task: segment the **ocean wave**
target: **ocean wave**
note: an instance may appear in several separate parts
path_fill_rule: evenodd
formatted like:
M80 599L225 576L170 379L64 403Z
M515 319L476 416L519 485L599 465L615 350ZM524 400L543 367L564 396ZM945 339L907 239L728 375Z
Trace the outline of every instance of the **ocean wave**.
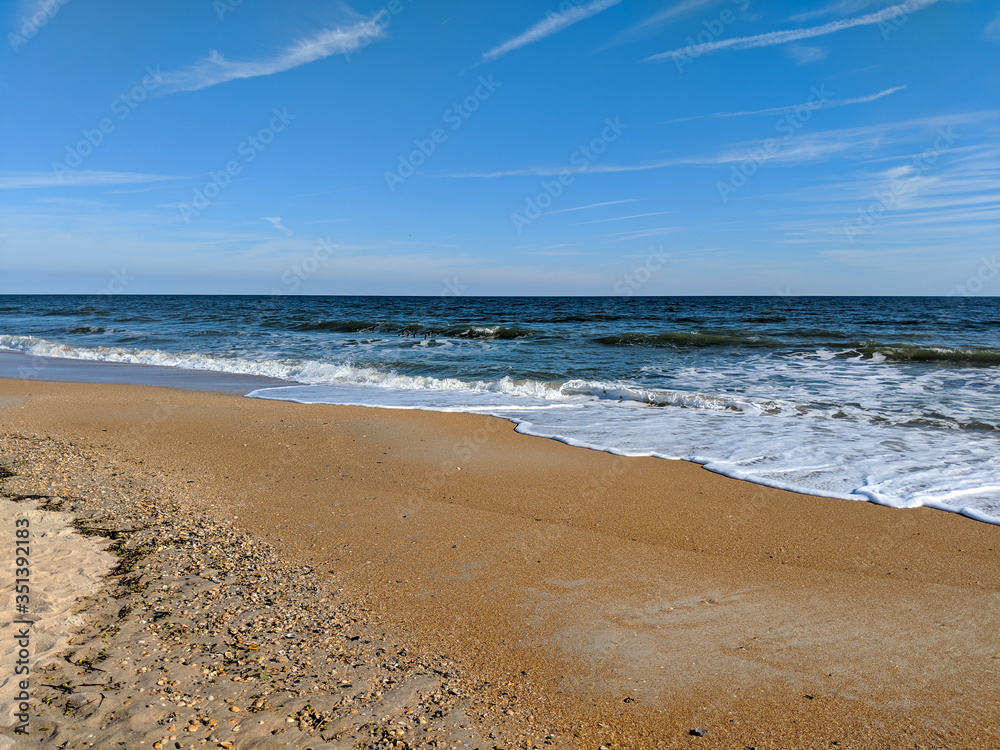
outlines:
M718 394L711 394L687 391L641 388L626 384L614 383L591 382L580 380L567 381L560 388L560 392L567 395L587 396L603 400L636 402L656 407L665 407L669 406L756 414L760 415L775 414L790 410L789 405L783 405L776 401Z
M538 323L548 325L566 323L583 323L606 322L615 322L625 320L648 319L656 319L656 316L649 316L618 314L596 313L589 314L538 317L527 318L525 322Z
M986 417L970 418L919 409L893 412L851 404L820 402L807 399L769 398L732 393L643 386L634 382L615 380L553 378L548 380L527 377L478 379L399 373L392 363L378 367L300 358L249 358L198 353L173 353L149 348L83 347L30 337L0 334L0 348L41 356L142 365L151 365L261 376L298 384L367 386L400 391L443 391L498 395L551 402L601 401L661 408L669 407L750 416L781 416L920 428L953 429L992 432L1000 428ZM844 357L848 352L827 352L827 358Z
M819 328L802 328L782 332L780 335L787 337L801 339L822 339L826 340L833 339L849 339L854 338L856 334L852 335L851 333Z
M110 315L111 313L108 309L96 307L86 306L81 308L71 309L62 309L48 310L37 313L39 315L49 317L64 316L62 317L85 315Z
M344 333L373 332L383 330L384 323L378 322L351 320L331 320L308 323L302 323L291 326L292 330L303 331L323 331Z
M416 323L406 324L392 324L382 321L348 320L328 320L315 322L301 323L291 326L292 330L307 332L358 333L413 334L419 336L433 336L443 338L486 340L512 340L537 335L539 331L517 326L454 324L443 326Z
M467 391L550 401L569 400L598 400L645 404L656 407L668 406L756 414L774 414L791 408L772 401L725 395L638 387L631 384L577 379L544 381L524 378L517 379L506 376L491 380L463 380L458 378L410 375L372 367L358 367L351 364L293 359L264 359L256 360L200 354L171 353L150 349L131 349L112 347L79 347L23 336L0 335L0 347L35 355L96 361L165 366L196 370L212 370L237 374L258 375L296 383L316 385L334 384L372 386L404 390Z
M987 367L1000 365L1000 350L985 348L963 348L929 347L901 344L885 344L871 341L852 346L845 350L838 352L838 356L845 358L858 358L865 361L897 363L921 363L964 366Z
M597 338L594 342L609 346L638 346L679 348L698 347L732 347L777 348L784 346L783 342L770 337L746 332L666 332L653 334L633 332L611 335Z
M234 374L255 375L296 383L315 384L343 384L377 386L407 390L463 390L492 392L543 398L559 398L559 386L530 380L516 380L507 377L490 381L468 381L457 378L399 374L395 371L366 366L356 366L349 362L339 363L297 358L274 359L270 358L254 359L198 353L172 353L154 349L110 347L82 347L25 336L2 334L0 338L0 348L38 356L129 364L174 367L181 369L225 372Z
M447 328L442 332L443 336L464 339L491 340L513 340L537 335L539 332L531 329L514 326L503 326L499 325L489 326L478 325L480 326L452 326Z

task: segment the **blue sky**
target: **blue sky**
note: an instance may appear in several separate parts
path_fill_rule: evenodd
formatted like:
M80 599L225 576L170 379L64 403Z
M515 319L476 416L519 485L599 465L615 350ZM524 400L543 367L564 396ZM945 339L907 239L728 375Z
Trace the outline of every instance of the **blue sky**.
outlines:
M0 53L0 293L33 292L404 294L948 294L978 275L981 294L1000 294L996 263L1000 221L1000 9L993 0L817 0L791 3L762 0L561 0L415 0L263 3L258 0L36 0L2 2Z

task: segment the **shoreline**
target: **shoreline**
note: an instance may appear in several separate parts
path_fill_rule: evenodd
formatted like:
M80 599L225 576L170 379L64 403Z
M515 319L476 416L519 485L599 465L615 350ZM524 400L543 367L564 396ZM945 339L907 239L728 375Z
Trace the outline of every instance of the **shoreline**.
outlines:
M156 483L189 485L199 494L194 503L301 565L327 566L347 601L363 601L380 627L420 650L449 655L467 686L472 723L521 742L557 735L557 747L642 746L686 747L689 741L708 747L803 747L915 744L963 747L996 735L1000 708L988 688L1000 650L997 625L999 528L953 514L799 495L710 473L697 465L654 458L625 458L515 433L510 422L478 415L298 404L137 386L75 385L0 380L0 407L5 433L43 431L60 440L79 442L115 466L128 466ZM711 733L698 741L686 733L699 726Z
M532 430L531 421L480 410L454 410L440 407L409 405L383 405L349 402L332 404L252 395L259 391L314 387L308 383L273 378L265 375L252 375L221 370L203 370L181 367L30 354L0 348L0 379L52 382L161 387L190 391L229 393L245 397L303 405L343 406L376 409L425 411L448 414L460 413L487 416L511 422L521 434L556 441L572 447L601 452L616 456L623 455L616 448ZM711 472L730 479L812 497L870 503L891 508L910 508L906 506L880 501L873 496L851 493L827 492L737 471L727 471L712 465L719 462L715 459L698 460L668 457L651 452L624 456L628 458L652 458L696 464ZM1000 526L1000 515L992 515L971 507L952 506L940 501L923 501L920 507L956 514L983 523ZM524 423L530 427L521 430Z
M164 387L181 390L230 393L253 398L305 405L345 406L392 410L400 409L444 413L462 413L493 417L513 423L521 434L557 441L569 446L618 455L626 455L614 443L603 444L537 429L530 419L521 417L517 412L505 414L504 406L497 406L494 411L472 408L420 405L409 403L389 404L347 400L331 403L253 394L271 390L320 388L324 386L262 375L211 369L191 369L185 366L144 364L97 359L85 359L29 354L0 348L0 379L21 379L35 381ZM859 489L848 493L805 486L749 472L743 468L725 467L727 461L716 458L673 457L651 451L628 453L629 458L645 457L693 463L721 476L774 489L820 498L866 502L893 508L913 508L903 502ZM987 512L974 506L952 505L940 500L921 498L919 506L963 516L983 523L1000 526L1000 515L997 511Z

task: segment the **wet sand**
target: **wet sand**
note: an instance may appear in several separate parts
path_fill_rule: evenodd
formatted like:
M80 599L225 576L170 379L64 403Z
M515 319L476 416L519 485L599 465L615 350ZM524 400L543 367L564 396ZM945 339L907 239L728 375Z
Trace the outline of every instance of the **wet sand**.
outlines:
M727 479L689 463L616 457L514 433L510 422L473 415L292 404L148 387L0 381L0 421L3 433L39 433L78 443L108 465L171 488L185 488L199 508L274 548L289 563L314 566L324 587L367 610L366 617L413 651L452 661L463 682L463 709L487 746L620 747L986 747L1000 743L1000 701L995 687L1000 655L1000 528L936 510L896 510L865 503L809 497Z

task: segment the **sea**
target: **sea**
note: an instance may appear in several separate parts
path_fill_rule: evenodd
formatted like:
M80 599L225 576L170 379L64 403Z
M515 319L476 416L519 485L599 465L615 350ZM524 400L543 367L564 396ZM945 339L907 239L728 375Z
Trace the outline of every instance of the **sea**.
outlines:
M514 421L521 432L616 454L690 460L726 476L814 495L872 502L902 508L926 506L1000 524L1000 297L617 297L131 296L0 296L0 352L42 365L18 369L21 376L45 375L44 363L58 361L67 380L76 380L72 363L123 363L119 382L143 382L141 372L168 369L180 379L209 371L247 377L240 387L248 398L491 414Z

